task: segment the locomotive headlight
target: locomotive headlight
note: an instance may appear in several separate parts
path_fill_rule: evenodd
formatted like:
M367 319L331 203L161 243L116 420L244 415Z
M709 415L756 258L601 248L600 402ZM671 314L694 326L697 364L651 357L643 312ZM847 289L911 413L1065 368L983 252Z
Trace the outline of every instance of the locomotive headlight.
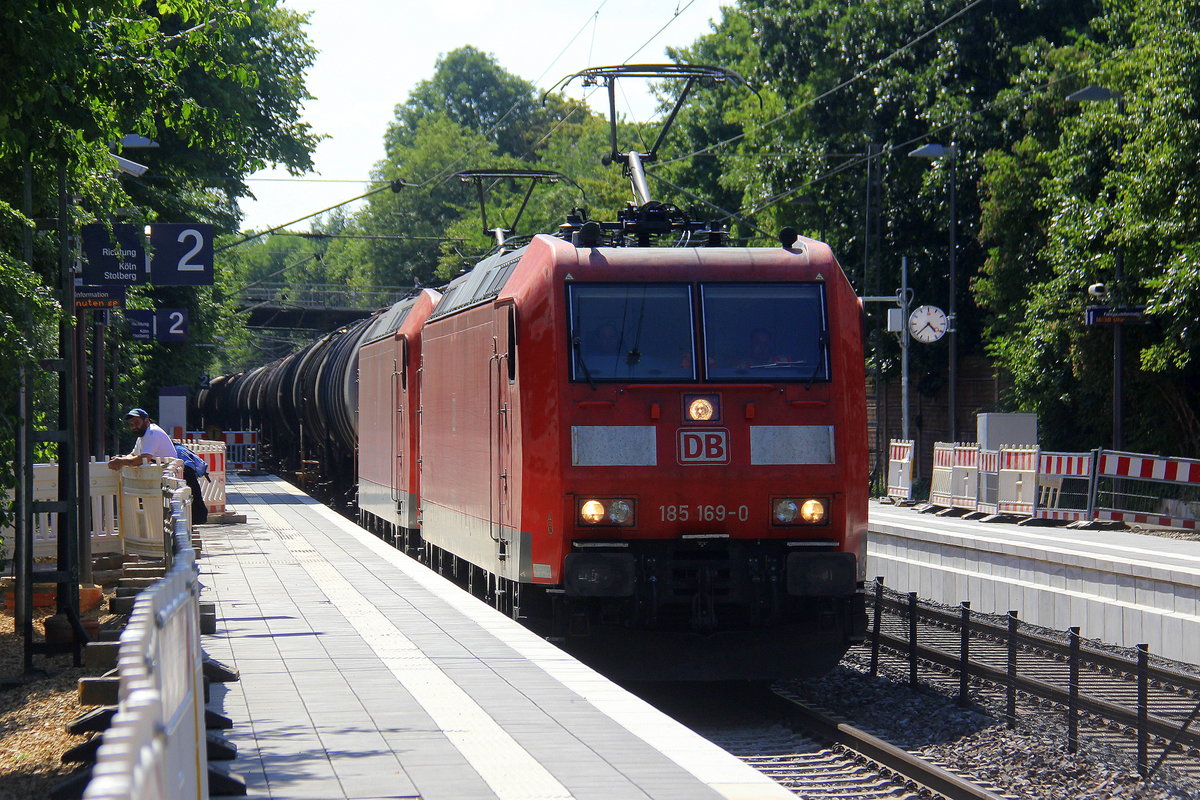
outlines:
M634 500L629 498L595 498L583 500L578 507L578 516L579 524L589 526L630 526L634 524L636 504Z
M773 507L773 512L772 516L774 521L779 524L793 524L799 512L799 507L795 500L784 498L775 500Z
M589 524L596 524L603 520L605 515L605 510L603 504L596 500L588 500L582 504L580 511L580 520Z
M683 397L683 412L687 421L696 422L715 422L721 419L719 395L713 394L698 395L686 394Z
M707 421L713 418L715 409L710 401L704 398L698 398L691 401L688 407L687 415L690 420L697 421Z
M777 525L822 525L828 521L828 500L821 498L775 498L772 503L772 522Z
M619 499L611 502L608 507L608 517L611 522L618 525L625 525L632 517L632 507L630 503L625 500Z
M822 500L816 499L807 499L801 504L800 511L800 517L805 523L812 524L819 524L825 521L826 513L826 509L825 504Z

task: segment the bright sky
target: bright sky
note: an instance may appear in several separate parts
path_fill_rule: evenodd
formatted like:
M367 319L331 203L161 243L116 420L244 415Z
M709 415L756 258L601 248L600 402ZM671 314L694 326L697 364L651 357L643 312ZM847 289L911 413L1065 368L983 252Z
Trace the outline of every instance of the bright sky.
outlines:
M405 101L413 85L432 76L439 55L468 44L494 56L501 67L545 89L583 68L624 63L666 63L665 47L689 45L711 29L710 20L719 19L721 6L729 0L434 0L286 0L286 5L297 11L312 11L307 35L320 52L308 75L308 88L315 98L306 105L305 116L316 132L329 136L316 148L316 174L295 180L282 170L266 170L249 179L256 201L242 201L246 227L262 229L281 225L363 193L373 165L383 157L383 137L396 105ZM653 117L653 102L636 79L618 83L618 111L639 122ZM577 79L566 89L569 96L582 99L586 91ZM593 99L593 106L607 115L607 95L600 91ZM305 231L311 220L292 227ZM621 107L621 92L627 95L628 105Z

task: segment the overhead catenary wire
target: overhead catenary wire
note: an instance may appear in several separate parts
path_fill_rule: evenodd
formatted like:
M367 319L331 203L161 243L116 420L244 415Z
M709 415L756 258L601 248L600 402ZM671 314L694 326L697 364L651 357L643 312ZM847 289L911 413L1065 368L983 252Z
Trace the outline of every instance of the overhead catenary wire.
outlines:
M213 252L218 252L237 246L343 206L366 198L388 187L384 186L288 222L219 247ZM440 170L430 177L415 184L409 183L403 184L417 188L425 188L439 183L460 168L472 156L468 152L450 166ZM649 38L626 58L622 63L626 63L637 55L694 4L695 0L691 0L681 9L677 6L671 17ZM535 149L575 115L577 109L572 109L550 131L531 146L521 158L526 161ZM603 0L590 15L570 41L575 40L589 24L593 25L593 35L601 11L609 0ZM514 104L483 133L485 138L496 131L499 127L519 106L519 102ZM570 42L550 63L539 78L543 77L569 47Z
M1094 70L1099 64L1092 64L1047 81L1019 94L1004 98L996 98L979 108L964 112L953 119L910 139L882 149L873 155L861 154L856 158L844 162L801 185L786 190L771 196L764 203L744 213L751 216L760 213L795 194L866 162L870 158L880 158L898 151L904 151L916 144L954 127L974 115L1007 103L1020 101L1046 90L1058 84ZM1114 59L1119 53L1113 53L1101 59L1100 63ZM653 175L648 172L648 178Z
M910 49L986 0L972 0L968 5L936 25L890 53L885 57L831 88L759 125L753 127L741 133L696 151L657 163L658 168L711 151L742 139L751 134L766 128L829 97L886 64L896 57Z
M397 193L401 187L413 185L399 179L395 179L380 187L291 221L260 232L251 234L231 243L226 244L214 249L214 254L259 238L300 222L389 189Z

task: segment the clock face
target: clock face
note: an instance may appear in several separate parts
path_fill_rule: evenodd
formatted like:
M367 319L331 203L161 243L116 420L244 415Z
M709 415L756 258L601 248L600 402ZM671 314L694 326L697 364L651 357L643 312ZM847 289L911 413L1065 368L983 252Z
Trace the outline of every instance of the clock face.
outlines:
M948 330L948 320L946 315L938 306L924 305L917 308L909 315L908 328L912 337L923 343L929 343L939 340Z

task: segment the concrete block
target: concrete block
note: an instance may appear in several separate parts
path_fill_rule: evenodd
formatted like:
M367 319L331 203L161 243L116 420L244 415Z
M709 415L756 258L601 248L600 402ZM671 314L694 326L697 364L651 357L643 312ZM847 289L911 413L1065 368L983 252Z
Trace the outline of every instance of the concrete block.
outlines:
M158 565L128 565L123 569L124 577L129 578L162 578L165 574L165 567Z
M136 597L113 597L110 601L109 609L111 613L129 615L132 611Z
M160 578L154 577L131 577L127 576L121 578L118 583L118 589L127 588L133 588L139 590L148 588L156 582Z
M84 664L87 668L102 670L107 670L116 666L120 642L114 641L105 642L101 641L93 641L86 645L83 652Z
M107 675L99 677L86 677L78 680L78 695L80 704L85 706L102 705L116 705L118 701L119 687L119 678L115 675Z
M67 731L74 735L80 735L91 732L100 732L106 730L109 726L118 709L117 705L110 705L95 708L77 717L66 725Z

